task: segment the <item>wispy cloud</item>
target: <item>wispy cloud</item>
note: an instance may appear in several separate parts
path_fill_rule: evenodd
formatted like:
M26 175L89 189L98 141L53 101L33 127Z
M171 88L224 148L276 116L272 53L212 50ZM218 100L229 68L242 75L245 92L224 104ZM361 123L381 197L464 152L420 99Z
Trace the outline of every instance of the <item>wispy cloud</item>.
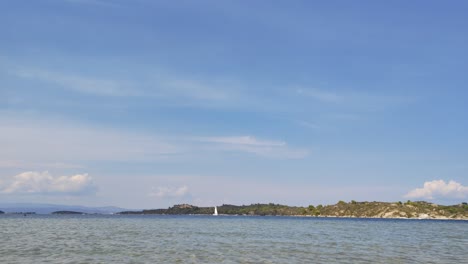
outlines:
M236 85L226 81L214 80L201 80L186 78L179 76L175 77L169 74L163 75L149 75L141 74L139 78L134 77L130 80L123 79L118 77L112 79L108 78L91 76L85 74L65 72L58 70L43 68L40 69L36 68L19 67L8 70L9 74L20 78L52 84L59 88L88 95L120 97L126 96L139 97L148 97L153 99L171 102L178 102L178 104L192 104L198 101L203 102L220 102L231 105L231 101L236 101L240 98L239 89Z
M407 97L384 94L384 95L379 94L365 93L353 91L345 91L311 88L296 88L296 95L310 98L323 103L360 109L373 109L412 102L415 99Z
M339 103L343 102L345 98L342 96L332 92L312 88L306 89L300 88L296 90L297 94L313 98L319 101L327 103Z
M432 200L432 199L445 198L460 198L462 199L468 197L468 186L464 186L461 184L452 180L447 183L443 180L436 180L432 181L425 182L422 188L417 188L411 191L404 196L407 198L420 198Z
M286 144L285 142L281 141L261 140L251 136L232 136L230 137L202 137L198 140L202 141L214 143L218 143L234 145L259 146L270 147L276 147L285 146Z
M162 80L159 85L162 89L162 95L169 96L183 97L196 99L201 100L221 101L225 101L231 99L233 99L238 96L231 90L225 87L229 84L217 83L208 83L194 80L184 79L170 79L168 80Z
M117 1L101 0L66 0L64 1L73 4L77 4L90 5L97 6L114 7L119 7L120 5L115 2Z
M141 95L141 92L133 88L127 88L131 85L123 85L122 81L118 81L100 78L95 78L84 76L77 74L61 73L63 72L35 69L24 68L16 70L10 71L10 73L18 77L23 78L41 81L57 85L65 89L87 94L106 96L134 96Z
M0 151L0 160L5 161L3 166L27 165L38 167L48 164L52 167L68 167L72 164L83 164L87 161L124 161L128 162L161 160L181 152L179 147L155 135L117 129L73 123L68 121L48 119L39 119L15 117L0 117L0 143L2 147Z
M185 134L173 135L159 135L147 132L140 132L118 128L96 126L55 119L36 119L32 116L0 116L0 168L10 168L34 170L85 168L89 162L146 162L179 162L194 155L201 157L226 152L250 153L260 157L279 159L302 159L308 155L308 150L289 146L285 141L261 139L251 136L197 137Z
M147 98L156 102L160 102L164 105L187 106L193 106L207 108L222 108L249 109L257 111L285 111L282 107L286 104L277 94L273 95L256 94L249 91L247 84L238 82L234 80L217 76L201 77L167 73L163 70L143 70L131 76L112 75L112 78L95 75L91 76L80 72L67 72L56 68L15 66L4 65L10 74L19 78L36 81L51 85L47 86L90 95L101 96ZM300 87L295 89L295 94L286 111L290 111L295 108L311 107L299 97L311 99L327 105L328 108L319 110L323 113L331 111L335 107L340 108L333 110L375 110L398 104L409 102L409 98L387 95L378 95L339 90ZM272 87L276 92L282 89Z
M96 187L93 182L92 178L87 174L78 174L70 176L63 176L55 177L46 171L42 172L28 171L14 176L10 184L7 184L1 191L7 194L19 194L23 193L28 194L62 194L73 195L93 193L96 191Z
M27 162L20 160L1 160L0 163L0 168L22 168L26 167L31 168L44 168L65 169L71 169L84 168L84 166L82 165L72 163L54 162L47 162L39 163L31 162Z
M166 186L154 188L153 189L148 195L148 196L153 197L155 197L163 199L167 199L180 198L185 197L189 195L189 189L188 187L184 185L185 186L175 187L168 187Z
M295 121L295 123L303 127L315 130L318 130L323 128L322 126L317 124L318 123L314 123L302 120L299 120Z
M361 119L362 117L359 116L359 115L347 113L329 113L331 114L327 114L323 117L325 117L328 119L340 120L347 121L356 121Z
M283 141L262 140L251 136L232 136L228 137L204 137L196 138L196 140L214 145L218 149L228 151L238 151L250 153L263 157L293 159L301 159L308 155L308 151L303 149L298 149L290 147Z

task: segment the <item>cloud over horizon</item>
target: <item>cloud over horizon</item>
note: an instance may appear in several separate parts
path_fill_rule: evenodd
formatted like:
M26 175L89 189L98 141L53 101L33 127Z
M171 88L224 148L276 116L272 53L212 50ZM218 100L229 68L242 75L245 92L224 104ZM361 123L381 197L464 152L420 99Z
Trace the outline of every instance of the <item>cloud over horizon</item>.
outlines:
M53 177L48 171L41 172L31 171L27 171L14 176L11 182L5 186L0 188L1 193L12 194L16 193L23 194L64 194L71 195L90 194L95 192L96 190L93 180L88 174L79 174L68 176Z
M189 195L189 189L188 187L184 185L185 186L175 187L167 187L165 186L154 189L147 196L161 198L163 199L180 198L184 197L188 195Z
M416 188L408 193L403 197L410 198L422 198L431 200L441 198L464 198L468 197L468 186L464 186L461 184L452 180L447 183L443 180L434 180L432 181L428 181L424 183L423 188Z

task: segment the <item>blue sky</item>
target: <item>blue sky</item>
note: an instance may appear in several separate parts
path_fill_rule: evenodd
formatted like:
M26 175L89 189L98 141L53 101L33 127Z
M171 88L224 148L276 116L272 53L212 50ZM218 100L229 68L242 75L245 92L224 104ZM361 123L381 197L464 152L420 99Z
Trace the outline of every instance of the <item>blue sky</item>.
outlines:
M114 205L132 208L164 207L183 202L201 205L240 204L271 202L298 205L334 203L339 200L427 200L443 203L457 203L468 198L468 105L468 70L468 4L464 1L321 1L193 1L45 0L41 1L2 1L0 8L0 199L9 202L44 202L91 205Z

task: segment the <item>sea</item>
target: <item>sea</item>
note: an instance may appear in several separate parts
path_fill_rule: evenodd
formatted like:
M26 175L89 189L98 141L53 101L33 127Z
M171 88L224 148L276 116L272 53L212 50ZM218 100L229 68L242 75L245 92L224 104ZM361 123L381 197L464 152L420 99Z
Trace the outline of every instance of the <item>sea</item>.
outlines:
M468 263L468 221L440 220L330 218L262 216L206 216L128 215L0 215L0 263Z

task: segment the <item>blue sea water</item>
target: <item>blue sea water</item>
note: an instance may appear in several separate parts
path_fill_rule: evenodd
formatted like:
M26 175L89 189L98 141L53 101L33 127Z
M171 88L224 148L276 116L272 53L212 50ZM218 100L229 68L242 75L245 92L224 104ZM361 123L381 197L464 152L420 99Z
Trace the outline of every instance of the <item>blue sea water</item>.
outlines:
M7 263L468 263L468 221L417 220L316 218L296 217L206 216L180 216L68 215L0 215L0 263Z

